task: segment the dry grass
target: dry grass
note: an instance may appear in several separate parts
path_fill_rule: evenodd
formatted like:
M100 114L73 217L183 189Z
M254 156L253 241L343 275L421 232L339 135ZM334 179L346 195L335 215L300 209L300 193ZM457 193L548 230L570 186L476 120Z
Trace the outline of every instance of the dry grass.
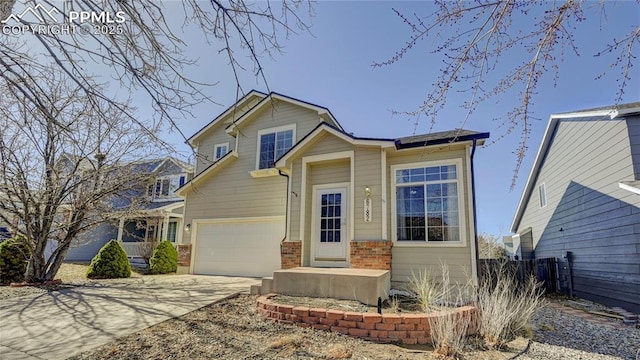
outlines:
M328 350L325 354L326 358L331 360L335 360L350 359L353 355L353 351L349 349L350 348L343 344L333 344Z
M294 334L292 335L285 335L270 343L268 346L269 349L279 349L287 347L299 348L301 344L302 345L304 340L303 337L298 334Z
M507 267L505 262L496 268L488 269L488 274L479 286L477 294L477 305L479 312L479 332L487 347L491 349L503 347L506 342L512 339L517 335L526 331L530 320L534 313L543 303L543 292L539 283L532 277L524 284L520 285L511 271Z

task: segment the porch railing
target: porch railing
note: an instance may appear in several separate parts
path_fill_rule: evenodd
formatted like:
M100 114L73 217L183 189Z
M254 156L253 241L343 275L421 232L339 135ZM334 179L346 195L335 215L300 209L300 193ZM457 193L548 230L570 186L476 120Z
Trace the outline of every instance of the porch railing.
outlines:
M153 248L155 244L148 242L122 242L120 243L127 254L127 256L131 258L134 257L150 258L152 254Z

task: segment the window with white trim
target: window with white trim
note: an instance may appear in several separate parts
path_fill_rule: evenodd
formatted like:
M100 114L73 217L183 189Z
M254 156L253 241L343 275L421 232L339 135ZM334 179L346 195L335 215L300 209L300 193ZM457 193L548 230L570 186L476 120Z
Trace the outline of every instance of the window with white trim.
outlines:
M457 164L446 164L435 166L425 166L396 169L395 173L396 241L401 242L462 242L461 227L460 193L461 185Z
M228 142L226 143L216 144L214 147L214 159L212 160L216 161L221 158L228 153L229 149L229 144Z
M547 204L547 200L546 187L545 183L542 183L539 187L539 196L540 208L544 208Z
M155 184L150 184L148 187L147 193L152 199L156 199L171 198L176 197L174 191L185 184L186 178L186 174L180 174L176 175L172 175L159 177L156 180Z
M262 130L258 132L258 150L257 169L266 169L273 168L275 161L291 148L293 146L295 135L295 124L288 126Z

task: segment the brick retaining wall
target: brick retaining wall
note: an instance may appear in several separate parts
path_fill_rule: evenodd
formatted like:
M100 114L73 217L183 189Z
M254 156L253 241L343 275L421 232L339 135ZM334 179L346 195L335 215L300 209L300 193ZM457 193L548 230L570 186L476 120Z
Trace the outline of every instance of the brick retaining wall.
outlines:
M267 318L283 324L294 324L298 326L346 334L355 337L376 342L390 342L408 344L431 344L429 319L442 315L442 313L418 314L386 314L351 312L278 304L270 300L277 294L269 294L258 298L257 303L258 310L261 315ZM454 310L462 316L467 316L471 317L468 334L474 334L477 328L476 323L476 308L471 306L464 306Z

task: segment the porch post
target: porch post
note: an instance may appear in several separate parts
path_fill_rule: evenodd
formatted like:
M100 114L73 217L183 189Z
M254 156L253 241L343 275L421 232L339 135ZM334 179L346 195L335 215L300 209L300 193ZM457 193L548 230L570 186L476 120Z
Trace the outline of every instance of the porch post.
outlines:
M120 218L119 220L119 224L118 231L117 240L118 242L122 242L122 240L124 224L125 219L124 218Z
M170 217L168 213L165 213L164 215L164 219L161 230L159 242L161 241L168 240L164 237L166 237L168 228L168 225Z

